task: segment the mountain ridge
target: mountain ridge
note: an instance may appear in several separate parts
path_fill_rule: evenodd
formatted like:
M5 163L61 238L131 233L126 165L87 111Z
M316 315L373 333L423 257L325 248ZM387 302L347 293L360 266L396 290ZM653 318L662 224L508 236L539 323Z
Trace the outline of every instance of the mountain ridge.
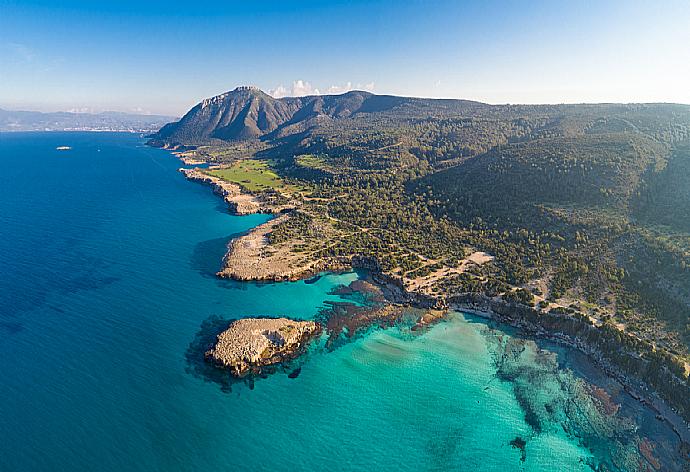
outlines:
M527 117L541 116L550 119L577 120L578 116L596 114L618 116L623 124L627 115L645 112L651 117L660 110L665 114L681 113L685 116L690 109L690 105L646 103L551 104L531 105L510 104L494 105L471 100L406 97L390 95L377 95L370 92L355 90L337 95L316 95L275 98L255 86L240 86L234 89L200 101L179 120L167 124L151 137L149 144L158 146L183 145L198 145L257 139L266 140L279 139L345 120L353 120L369 116L374 121L381 119L389 121L468 117L476 119L488 119L517 120ZM624 124L632 129L634 125Z
M192 142L199 144L215 141L237 141L247 139L280 137L318 125L320 121L329 121L343 119L366 113L383 113L399 107L421 105L431 101L438 105L450 106L456 112L460 106L482 107L487 105L467 100L441 99L428 99L387 95L377 95L370 92L355 90L337 95L312 95L300 97L275 98L253 86L241 86L229 91L203 100L193 107L177 122L169 123L153 136L150 144L188 144ZM281 131L288 129L289 133Z

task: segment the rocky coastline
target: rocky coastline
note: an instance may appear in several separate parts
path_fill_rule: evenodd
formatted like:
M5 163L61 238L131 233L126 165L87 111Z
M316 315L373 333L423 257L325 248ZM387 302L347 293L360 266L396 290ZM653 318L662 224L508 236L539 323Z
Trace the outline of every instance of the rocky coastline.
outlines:
M658 419L667 423L690 452L690 428L689 413L690 388L666 369L664 378L657 374L655 383L643 379L638 373L647 360L640 358L638 351L625 348L626 337L632 338L628 342L639 348L641 340L614 328L610 331L604 331L592 325L587 318L577 318L563 313L543 312L526 305L508 302L498 297L491 297L478 293L467 293L444 298L407 290L400 278L384 273L373 260L357 267L361 262L355 256L353 268L366 268L372 272L372 277L378 284L390 287L398 294L396 302L422 308L426 310L411 330L416 331L443 320L451 310L469 313L516 328L526 335L560 344L580 351L608 376L618 381L630 396L654 411ZM680 392L688 392L688 397L681 394L673 398L667 394L676 389ZM605 351L610 345L619 347L614 353ZM662 386L668 387L665 396ZM649 353L655 349L650 344Z
M681 410L682 405L670 398L663 398L659 386L653 385L630 372L632 361L644 362L635 352L626 352L619 343L585 321L561 314L543 313L528 306L511 303L481 294L464 294L452 298L448 301L450 309L468 313L519 329L523 333L534 338L548 340L578 350L584 354L600 369L607 375L619 382L630 396L652 410L660 421L666 422L690 451L690 425ZM613 345L619 348L614 355L606 352L604 347ZM679 379L664 379L668 382L673 382ZM679 383L677 387L681 389L687 388Z
M326 271L341 271L351 269L351 265L344 259L317 259L305 257L301 254L292 252L290 245L283 247L276 247L270 244L269 235L274 228L287 220L291 215L284 213L265 223L254 228L243 235L230 241L228 245L228 249L222 261L221 270L216 274L220 277L241 281L293 281L308 278Z
M585 321L564 314L554 315L537 310L531 307L480 294L462 294L447 298L406 289L401 278L382 271L376 261L354 255L340 258L319 258L308 260L292 256L288 252L276 253L268 238L272 228L290 216L287 212L230 242L218 276L243 281L292 281L308 278L322 272L330 271L335 272L356 269L369 269L375 281L397 293L397 303L427 309L412 329L419 330L442 320L451 309L472 313L519 329L532 336L557 342L579 350L585 354L608 375L620 382L632 397L647 405L669 424L684 443L690 443L689 409L684 409L682 404L662 392L660 388L665 382L645 382L622 366L632 362L644 362L633 352L619 352L614 355L604 353L600 346L620 342L615 333L605 333ZM195 169L179 169L189 180L198 181L210 186L227 202L230 211L239 215L259 212L278 213L277 209L261 202L255 196L243 192L239 186L205 174ZM684 392L689 386L677 384Z
M271 213L272 209L264 204L258 197L243 192L240 186L205 173L196 168L182 168L178 170L189 180L197 182L210 186L213 190L213 192L223 198L232 213L238 215L245 215L257 213Z

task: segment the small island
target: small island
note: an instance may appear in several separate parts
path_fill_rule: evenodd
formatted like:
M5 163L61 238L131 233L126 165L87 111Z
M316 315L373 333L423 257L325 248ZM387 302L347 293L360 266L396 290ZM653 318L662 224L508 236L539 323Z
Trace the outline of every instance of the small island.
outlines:
M321 326L313 321L300 321L288 319L289 318L246 318L233 321L226 330L219 334L213 347L205 353L205 358L219 367L228 369L233 376L240 378L250 374L257 375L261 373L263 368L280 364L294 359L303 353L309 342L321 333Z

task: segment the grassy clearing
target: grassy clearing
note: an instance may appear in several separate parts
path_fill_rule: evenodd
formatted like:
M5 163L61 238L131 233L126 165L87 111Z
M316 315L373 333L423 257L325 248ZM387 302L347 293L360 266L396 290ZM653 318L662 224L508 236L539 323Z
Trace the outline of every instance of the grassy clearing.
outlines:
M230 182L236 183L248 191L253 192L259 192L271 189L281 192L288 193L293 193L303 190L293 185L287 183L269 167L268 162L255 159L245 159L234 162L229 168L217 169L208 171L209 174Z
M302 167L315 169L329 171L333 168L326 162L326 160L322 157L310 154L304 154L302 155L296 156L295 161L298 165Z
M272 189L278 190L285 186L281 178L269 168L266 162L251 159L237 161L227 168L212 170L208 173L224 180L235 183L245 188L246 190L254 192Z

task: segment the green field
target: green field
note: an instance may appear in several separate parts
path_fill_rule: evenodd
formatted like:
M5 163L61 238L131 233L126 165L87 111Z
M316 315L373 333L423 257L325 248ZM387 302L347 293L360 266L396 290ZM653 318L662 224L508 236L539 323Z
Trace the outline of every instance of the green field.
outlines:
M228 168L212 170L208 171L208 174L218 177L224 180L238 184L250 192L257 192L264 191L269 189L290 191L289 187L275 172L271 170L266 162L253 159L246 159L235 162Z

